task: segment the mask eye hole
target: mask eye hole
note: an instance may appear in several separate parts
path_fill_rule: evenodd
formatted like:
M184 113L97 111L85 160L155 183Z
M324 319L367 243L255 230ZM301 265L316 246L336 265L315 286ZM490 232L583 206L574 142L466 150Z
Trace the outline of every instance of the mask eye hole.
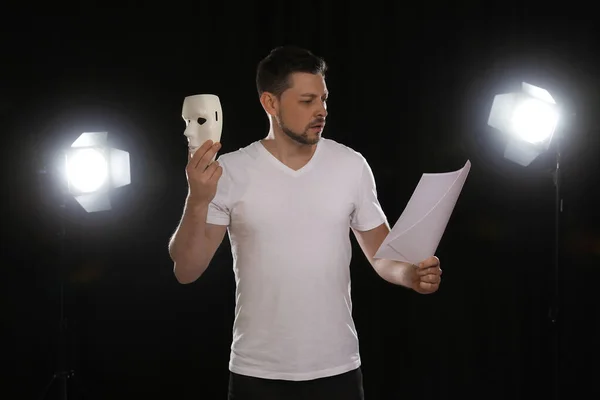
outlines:
M197 123L200 125L204 125L202 124L206 123L207 119L200 117L197 119Z

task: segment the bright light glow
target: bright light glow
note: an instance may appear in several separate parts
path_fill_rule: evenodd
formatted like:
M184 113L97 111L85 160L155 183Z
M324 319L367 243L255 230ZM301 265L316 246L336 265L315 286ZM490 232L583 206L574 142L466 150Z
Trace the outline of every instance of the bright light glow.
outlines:
M515 106L511 120L513 133L520 138L530 143L537 143L545 141L551 137L557 124L558 114L553 106L543 101L536 99L526 99Z
M107 161L102 153L95 149L87 148L88 149L74 149L67 159L67 176L70 184L77 190L84 193L91 193L101 188L105 183L108 177L108 165Z
M560 110L551 94L545 89L523 82L521 91L517 92L497 94L494 98L488 120L488 125L507 135L508 141L504 153L504 157L523 166L527 166L542 153L548 150L558 125L560 117Z
M87 213L106 211L112 209L110 195L113 190L131 184L129 152L108 146L107 132L84 132L74 141L66 152L65 176L69 192Z

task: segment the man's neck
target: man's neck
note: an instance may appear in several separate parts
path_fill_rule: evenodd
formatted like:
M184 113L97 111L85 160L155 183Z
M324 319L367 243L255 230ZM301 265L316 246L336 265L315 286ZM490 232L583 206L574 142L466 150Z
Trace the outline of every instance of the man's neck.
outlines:
M316 144L312 145L301 144L294 141L282 132L271 127L267 137L262 140L262 142L266 149L274 155L281 162L291 167L301 165L307 163L313 155L317 146Z

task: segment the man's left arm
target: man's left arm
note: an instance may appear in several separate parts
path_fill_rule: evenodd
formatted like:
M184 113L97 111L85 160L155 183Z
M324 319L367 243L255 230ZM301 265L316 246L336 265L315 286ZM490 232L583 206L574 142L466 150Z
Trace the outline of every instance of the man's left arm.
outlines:
M437 291L440 285L442 272L439 259L434 255L422 261L417 265L397 261L382 259L376 259L373 257L391 230L386 222L371 230L363 231L352 228L356 238L365 256L376 272L381 278L393 284L403 286L412 289L421 294L429 294Z

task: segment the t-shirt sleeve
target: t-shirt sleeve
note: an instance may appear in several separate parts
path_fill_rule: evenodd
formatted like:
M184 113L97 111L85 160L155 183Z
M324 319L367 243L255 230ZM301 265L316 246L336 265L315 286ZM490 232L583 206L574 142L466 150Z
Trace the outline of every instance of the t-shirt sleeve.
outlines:
M351 228L361 231L368 231L388 221L378 199L376 185L373 173L368 163L362 156L362 166L358 183L354 210L351 216Z
M228 226L230 223L230 193L232 188L230 175L229 177L226 163L219 159L219 163L223 168L223 172L217 184L217 188L215 196L209 205L206 222L215 225L224 225Z

